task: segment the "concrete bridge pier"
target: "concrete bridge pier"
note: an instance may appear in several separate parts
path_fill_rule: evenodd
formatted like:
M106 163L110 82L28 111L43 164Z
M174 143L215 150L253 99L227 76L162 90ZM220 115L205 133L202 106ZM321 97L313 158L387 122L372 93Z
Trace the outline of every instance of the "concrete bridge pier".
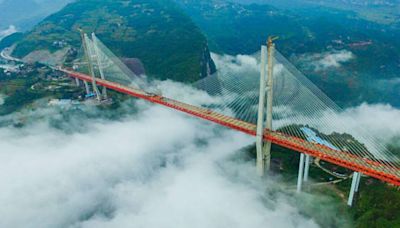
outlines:
M90 89L89 85L87 81L84 81L85 91L86 89L86 94L89 95L90 93Z
M259 104L258 113L257 128L256 137L256 141L257 159L256 163L257 171L260 176L263 176L265 172L265 168L264 151L265 150L264 143L263 134L264 136L265 118L266 95L266 67L267 47L262 45L261 52L261 64L260 87Z
M361 178L361 173L357 172L354 172L353 174L351 187L347 204L348 204L348 206L352 207L353 205L355 193L357 193L359 190L359 186Z
M300 155L299 168L298 174L297 187L297 192L300 193L302 189L303 180L304 176L305 157L305 154L301 153Z
M90 93L90 88L88 82L87 82L83 80L82 80L85 87L86 95L89 95ZM75 80L76 86L80 87L81 85L80 79L79 78L75 78Z
M304 179L303 177L304 182L308 182L309 176L309 171L311 159L311 156L309 155L305 155L305 162L304 175Z
M361 179L361 175L363 174L359 173L358 172L358 176L356 185L355 192L358 193L359 192L359 188Z
M297 185L297 192L301 192L303 184L304 183L308 181L309 177L309 170L311 159L311 157L312 156L301 153L300 156L299 167Z
M261 48L261 58L260 89L257 126L256 135L257 163L257 170L260 176L264 176L265 172L270 170L271 156L271 150L272 142L264 142L263 138L265 130L272 130L273 96L273 73L274 65L273 61L274 51L275 46L273 42L274 38L270 37L268 39L267 46L263 45Z

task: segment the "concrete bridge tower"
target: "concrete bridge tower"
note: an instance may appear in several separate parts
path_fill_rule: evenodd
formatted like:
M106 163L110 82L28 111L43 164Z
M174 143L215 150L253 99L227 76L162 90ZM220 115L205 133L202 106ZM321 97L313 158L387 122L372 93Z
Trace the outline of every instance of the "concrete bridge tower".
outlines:
M269 37L268 39L267 46L262 45L261 50L261 62L260 83L260 87L259 104L258 113L256 141L257 159L257 170L260 176L264 176L265 172L270 170L271 152L271 141L264 142L263 138L265 130L272 130L272 118L273 96L273 77L274 63L273 59L275 47L273 41L277 39L277 37Z

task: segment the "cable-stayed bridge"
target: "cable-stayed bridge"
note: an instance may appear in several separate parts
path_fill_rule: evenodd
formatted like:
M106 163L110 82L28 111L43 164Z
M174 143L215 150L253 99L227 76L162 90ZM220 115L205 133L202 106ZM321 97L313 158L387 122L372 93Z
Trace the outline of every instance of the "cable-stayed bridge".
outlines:
M276 144L300 153L300 160L297 190L300 191L304 180L307 180L310 159L317 158L354 171L352 184L348 204L352 205L354 193L358 191L361 175L370 176L400 187L400 159L388 150L384 144L369 134L368 130L361 126L349 128L347 122L343 120L343 110L341 109L276 50L271 38L266 45L261 47L261 51L252 56L224 57L224 64L217 73L201 79L189 86L202 98L189 100L184 97L170 97L168 90L160 88L160 82L152 81L141 75L136 75L93 34L90 39L85 33L82 37L85 56L80 59L81 66L72 68L66 67L55 67L76 79L78 86L83 80L87 93L93 95L100 101L107 98L107 89L112 90L180 111L191 115L256 137L257 155L257 170L261 176L270 169L271 151L271 144Z

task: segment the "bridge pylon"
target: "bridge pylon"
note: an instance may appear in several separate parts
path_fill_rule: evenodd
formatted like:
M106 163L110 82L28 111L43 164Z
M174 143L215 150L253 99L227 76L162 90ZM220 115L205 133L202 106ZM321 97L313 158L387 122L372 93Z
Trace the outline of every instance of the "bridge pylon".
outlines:
M101 100L100 93L98 89L96 84L96 80L95 73L92 60L92 54L88 45L89 43L89 39L86 33L82 33L84 32L80 29L79 30L81 34L82 42L82 43L86 59L88 63L88 68L90 76L91 74L93 91L94 92L98 101L100 101ZM86 90L87 94L89 90L88 89L87 83L85 83Z
M105 80L105 76L101 59L100 58L100 51L97 45L96 44L97 38L95 34L96 33L92 33L92 41L94 45L93 45L95 57L96 58L97 64L101 79L104 80ZM107 93L107 89L108 88L104 87L102 89L102 95L104 99L106 99L108 98Z
M347 205L350 207L352 207L353 206L355 194L359 191L360 180L361 178L361 173L359 172L354 172L353 175L352 180L351 187L348 199Z
M264 142L263 138L265 130L272 130L273 87L273 74L274 64L273 60L275 45L273 42L276 38L270 37L268 39L267 46L263 45L261 48L261 61L260 84L260 91L259 100L258 115L257 126L256 139L257 161L257 171L260 176L264 176L265 172L270 170L271 152L271 145L272 145L270 141Z
M82 81L85 88L86 94L89 94L90 92L89 84L85 81ZM81 86L81 82L80 79L76 78L75 79L76 86L80 87Z

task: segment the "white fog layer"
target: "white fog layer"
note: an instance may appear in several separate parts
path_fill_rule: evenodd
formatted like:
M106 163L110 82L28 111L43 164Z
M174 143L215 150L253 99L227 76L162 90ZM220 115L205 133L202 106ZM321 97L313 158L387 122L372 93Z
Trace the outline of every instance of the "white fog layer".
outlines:
M23 129L9 128L0 128L0 179L2 186L0 193L0 227L165 227L260 227L268 224L278 227L318 227L313 221L299 215L299 211L288 203L284 196L277 194L275 198L263 200L266 184L256 178L253 162L232 161L231 156L244 146L253 143L253 139L240 133L220 129L215 126L166 109L140 104L145 107L137 114L120 121L101 122L83 119L89 128L83 133L68 134L49 126L45 119Z

